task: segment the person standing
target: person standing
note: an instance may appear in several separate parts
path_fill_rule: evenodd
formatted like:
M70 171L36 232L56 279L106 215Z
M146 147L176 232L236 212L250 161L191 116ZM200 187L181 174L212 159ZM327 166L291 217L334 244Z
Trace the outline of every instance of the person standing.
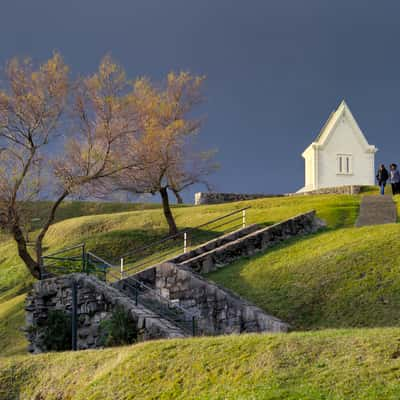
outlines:
M376 176L380 190L381 195L384 195L385 191L385 187L389 176L388 172L384 165L385 164L381 164Z
M396 164L392 163L390 166L390 182L392 187L392 191L393 195L400 194L400 173L398 169Z

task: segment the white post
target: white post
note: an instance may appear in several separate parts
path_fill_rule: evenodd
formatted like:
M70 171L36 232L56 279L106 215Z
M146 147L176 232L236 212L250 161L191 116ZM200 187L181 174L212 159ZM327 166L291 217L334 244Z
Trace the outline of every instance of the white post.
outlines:
M245 228L246 226L246 210L243 210L242 213L242 227Z
M187 234L188 233L184 232L184 253L186 253L187 249Z
M120 278L123 279L124 277L124 260L122 257L120 260Z

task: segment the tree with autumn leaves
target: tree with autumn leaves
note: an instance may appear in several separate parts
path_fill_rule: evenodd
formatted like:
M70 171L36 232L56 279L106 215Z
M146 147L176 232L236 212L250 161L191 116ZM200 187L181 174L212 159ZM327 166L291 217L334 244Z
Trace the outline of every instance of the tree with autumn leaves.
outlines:
M204 78L184 73L168 75L165 87L158 86L145 78L129 81L123 69L108 56L104 58L93 75L72 81L69 74L69 68L56 52L49 60L36 68L31 60L12 59L7 65L0 89L0 226L11 234L17 245L19 255L32 275L40 280L40 264L43 251L43 241L62 201L71 196L90 196L116 189L139 193L160 193L164 211L171 233L176 232L176 225L169 206L168 189L176 194L193 183L204 182L204 177L216 169L209 154L189 151L189 137L199 130L200 121L188 117L201 99L200 88ZM33 249L28 245L26 237L27 203L40 198L50 192L54 201L34 241Z
M177 234L177 227L170 207L169 190L173 193L177 199L178 203L183 202L179 192L194 184L201 183L208 186L206 179L218 166L213 160L214 152L197 152L192 149L192 138L198 132L201 125L201 119L191 117L194 109L202 100L201 87L205 77L193 76L185 71L178 74L172 73L168 74L165 84L158 87L146 78L138 79L134 84L132 96L135 107L139 116L142 134L139 139L134 135L129 135L125 156L132 161L136 161L141 168L130 168L110 177L111 187L118 190L124 190L134 193L143 193L160 194L164 214L169 227L169 235Z

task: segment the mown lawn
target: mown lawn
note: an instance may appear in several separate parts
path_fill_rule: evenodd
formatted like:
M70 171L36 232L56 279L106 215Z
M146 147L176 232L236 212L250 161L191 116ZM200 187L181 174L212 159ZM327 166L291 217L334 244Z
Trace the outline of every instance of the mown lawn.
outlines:
M126 347L93 351L57 353L34 356L25 354L26 342L20 329L24 323L23 305L25 293L32 282L16 255L14 244L5 238L1 244L0 295L0 399L283 399L331 400L344 399L398 399L400 371L400 256L397 251L399 228L396 224L354 229L360 196L325 196L264 199L223 205L173 208L179 227L191 227L248 205L252 207L247 213L249 223L267 225L315 208L318 216L328 222L328 228L314 235L290 241L249 259L243 259L208 276L272 313L291 323L293 329L310 331L273 335L247 335L148 342ZM163 236L168 232L161 211L158 207L128 211L123 205L121 210L99 211L102 207L94 207L92 216L85 206L79 217L72 218L74 211L67 211L51 229L46 244L49 251L85 241L91 249L107 257L113 257L130 248Z
M73 399L77 400L178 399L186 400L212 399L315 400L346 400L351 399L394 400L399 398L400 383L400 329L384 328L357 330L329 330L321 332L268 335L245 335L148 342L126 347L103 350L0 358L0 399Z

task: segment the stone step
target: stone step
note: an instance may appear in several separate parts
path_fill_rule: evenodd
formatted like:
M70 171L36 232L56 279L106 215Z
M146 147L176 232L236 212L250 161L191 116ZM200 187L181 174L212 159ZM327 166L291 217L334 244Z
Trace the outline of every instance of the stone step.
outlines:
M393 223L397 223L397 208L392 196L387 195L383 196L379 195L369 195L363 197L361 202L359 216L357 220L355 225L358 227L376 225Z
M133 281L133 278L126 278L111 285L133 300L144 306L162 319L166 320L175 325L180 329L190 335L193 334L192 329L192 321L191 316L182 309L177 307L171 307L171 303L168 299L158 295L153 288L148 288L141 286L137 280Z
M168 298L178 302L182 308L196 316L196 333L200 335L216 335L251 332L287 332L290 326L283 321L271 315L225 288L214 283L184 267L168 262L150 268L135 275L137 281L144 281L152 288L158 289Z
M170 262L155 265L112 284L130 297L136 296L136 289L132 283L145 285L150 288L149 292L140 292L140 299L146 307L159 314L165 319L175 322L176 315L170 316L159 309L161 300L154 297L154 291L157 290L168 299L176 300L184 311L197 316L196 323L201 334L222 334L248 332L284 332L288 331L288 325L282 321L264 312L260 309L197 274L210 272L221 266L226 265L244 256L248 256L295 236L313 233L324 227L325 223L316 217L315 210L294 217L263 229L253 225L216 239L205 244L199 248L174 258L174 263ZM187 327L181 323L177 326L188 331Z

